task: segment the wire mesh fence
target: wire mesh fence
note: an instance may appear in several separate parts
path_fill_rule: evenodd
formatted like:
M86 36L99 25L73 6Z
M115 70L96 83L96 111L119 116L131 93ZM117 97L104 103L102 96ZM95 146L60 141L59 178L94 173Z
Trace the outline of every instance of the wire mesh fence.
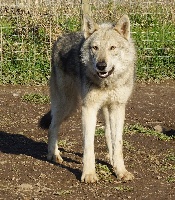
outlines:
M48 80L50 72L50 57L52 45L56 38L63 33L73 31L81 31L82 9L94 18L97 22L108 21L116 22L119 17L125 13L130 16L132 27L132 34L138 50L138 61L137 74L140 79L161 78L175 78L175 10L175 4L174 0L127 0L78 0L0 0L0 84L5 84L9 83L16 84L46 84Z

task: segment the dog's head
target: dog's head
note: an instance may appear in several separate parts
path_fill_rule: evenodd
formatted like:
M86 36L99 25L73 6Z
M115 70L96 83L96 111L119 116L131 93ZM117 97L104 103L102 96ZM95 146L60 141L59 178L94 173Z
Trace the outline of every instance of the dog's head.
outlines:
M95 75L96 75L101 79L107 78L113 74L119 74L124 72L128 66L131 59L133 62L134 53L133 46L130 37L130 22L128 16L124 14L124 16L120 18L118 22L114 25L109 23L105 23L100 25L96 24L89 16L84 16L84 24L83 28L85 40L82 50L82 59L88 68L89 71Z

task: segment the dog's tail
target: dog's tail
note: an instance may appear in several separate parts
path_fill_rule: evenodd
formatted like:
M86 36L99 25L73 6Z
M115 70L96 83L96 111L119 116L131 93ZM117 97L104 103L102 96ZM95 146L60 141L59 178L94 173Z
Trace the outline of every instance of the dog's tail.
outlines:
M43 116L41 118L39 121L39 127L45 130L48 129L49 129L49 127L51 123L52 116L51 115L51 111L50 111Z

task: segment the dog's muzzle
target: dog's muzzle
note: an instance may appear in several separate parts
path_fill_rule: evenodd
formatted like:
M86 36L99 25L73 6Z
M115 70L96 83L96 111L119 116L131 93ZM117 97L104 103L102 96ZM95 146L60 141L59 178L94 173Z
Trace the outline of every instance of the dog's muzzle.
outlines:
M106 78L112 74L114 70L114 66L110 71L107 71L105 70L107 66L108 65L104 62L98 62L96 65L97 75L101 78Z

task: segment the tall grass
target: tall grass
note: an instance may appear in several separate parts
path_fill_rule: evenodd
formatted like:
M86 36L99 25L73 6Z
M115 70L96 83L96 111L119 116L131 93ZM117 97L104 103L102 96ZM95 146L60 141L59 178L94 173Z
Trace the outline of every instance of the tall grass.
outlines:
M80 6L55 5L55 7L49 7L45 6L34 8L28 10L19 8L15 10L9 7L3 8L5 7L0 8L2 13L0 23L1 44L0 51L1 58L0 67L0 84L28 84L32 85L37 84L46 84L50 75L50 61L51 47L54 40L64 32L81 31L81 25ZM175 79L175 49L174 45L175 39L175 22L173 21L172 8L164 5L156 4L145 7L140 4L134 4L133 6L126 4L118 5L109 0L109 3L105 3L105 6L92 4L91 8L92 16L97 21L109 21L116 22L119 17L124 13L126 13L130 16L132 27L132 34L136 44L138 53L137 74L137 80L162 80L172 78L170 79Z

